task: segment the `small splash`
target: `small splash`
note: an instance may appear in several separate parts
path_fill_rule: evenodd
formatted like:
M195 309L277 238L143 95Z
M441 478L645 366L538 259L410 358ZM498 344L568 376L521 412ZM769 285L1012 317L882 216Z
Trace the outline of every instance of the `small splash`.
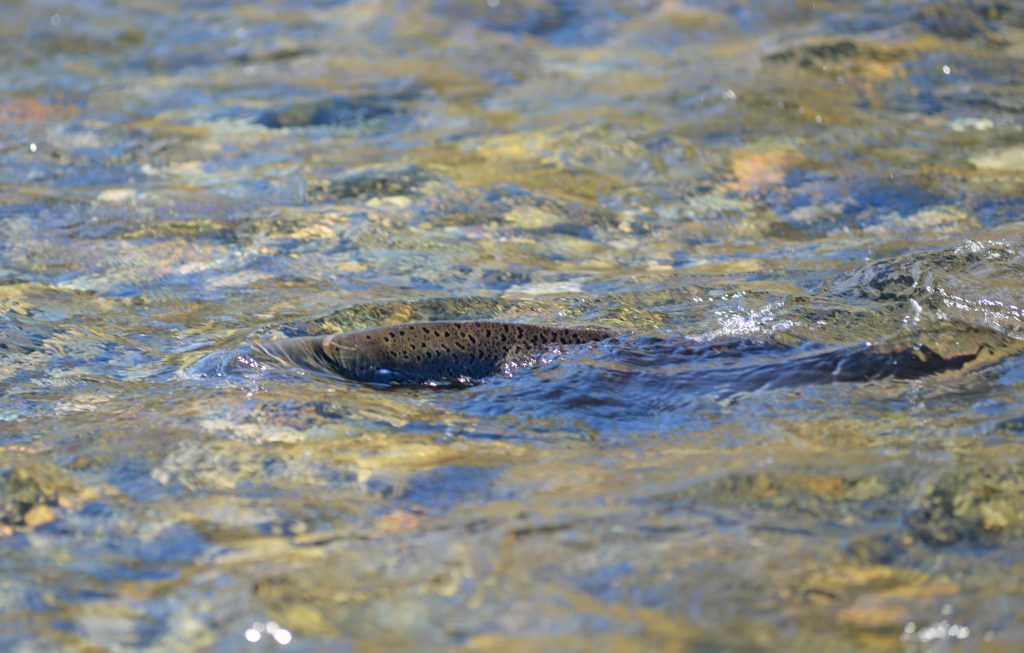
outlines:
M280 645L285 646L289 644L293 641L293 637L292 632L273 621L263 622L256 621L244 631L244 636L247 641L254 644L259 642L265 637L271 639Z
M504 361L501 366L500 374L505 377L512 378L522 371L530 370L539 366L549 365L565 354L565 350L558 347L552 347L541 352L530 354L511 356Z
M934 650L948 650L948 643L965 640L971 636L971 630L968 625L949 622L953 612L953 607L947 603L941 610L942 619L926 626L920 627L914 622L908 622L904 627L901 640L905 645L905 650L914 653Z
M983 118L967 117L965 118L956 118L950 122L950 127L954 132L981 131L987 131L995 128L995 122L988 118Z
M779 301L760 308L749 311L743 314L729 314L725 311L715 313L719 316L720 328L710 331L703 339L710 341L721 339L773 333L790 329L796 324L790 319L776 320L775 310L783 308L784 304Z
M216 351L203 357L180 372L181 376L188 378L206 379L236 376L246 372L264 372L269 369L268 365L252 356L251 352L247 348L242 351Z

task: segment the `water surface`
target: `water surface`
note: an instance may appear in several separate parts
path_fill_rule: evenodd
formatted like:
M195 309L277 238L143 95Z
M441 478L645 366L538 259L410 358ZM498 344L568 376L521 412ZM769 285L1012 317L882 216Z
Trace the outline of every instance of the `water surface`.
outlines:
M17 652L123 650L166 651L1016 651L1024 647L1024 360L1021 355L1024 254L1024 11L1015 3L975 2L436 1L204 3L14 2L0 28L0 650ZM266 364L250 354L261 340L432 319L485 319L610 328L627 336L547 353L468 387L383 389ZM920 352L922 346L944 357L978 354L959 370L846 378L832 372L867 352Z

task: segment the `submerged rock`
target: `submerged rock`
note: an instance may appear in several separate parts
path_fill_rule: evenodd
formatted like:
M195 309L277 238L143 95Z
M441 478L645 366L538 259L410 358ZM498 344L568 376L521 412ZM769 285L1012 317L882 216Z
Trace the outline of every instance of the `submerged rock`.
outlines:
M12 527L17 528L21 527L34 528L56 520L54 509L62 497L69 497L78 494L77 485L68 479L66 473L54 464L29 462L20 464L10 464L0 469L0 536Z
M907 524L914 535L929 544L942 545L1019 538L1024 535L1024 475L1017 464L975 466L946 473L937 477L929 484L914 510L907 517Z
M402 98L385 96L370 96L361 98L337 97L292 105L279 109L270 109L257 116L256 123L272 129L312 127L324 126L357 127L371 121L387 117L399 112L396 103Z
M447 18L467 21L495 31L519 35L550 36L562 31L570 29L583 12L573 2L545 0L528 0L528 2L483 4L461 0L439 0L434 3L434 10Z
M338 179L324 179L311 184L309 199L314 202L335 201L399 196L406 197L419 194L423 186L438 178L434 175L417 166L399 166L397 167L374 167L362 169L346 174Z

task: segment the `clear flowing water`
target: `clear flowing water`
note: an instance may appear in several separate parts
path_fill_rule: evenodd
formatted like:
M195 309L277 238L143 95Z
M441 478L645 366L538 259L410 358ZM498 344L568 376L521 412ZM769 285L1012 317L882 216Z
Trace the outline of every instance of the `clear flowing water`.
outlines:
M1018 2L711 2L706 0L277 2L9 1L0 36L0 651L787 651L1008 652L1024 649L1024 357L1017 355L1024 332L1024 8ZM422 320L481 318L616 329L623 337L547 353L466 388L380 388L266 364L251 355L260 340ZM881 374L874 353L900 368L937 358L970 357L960 369Z

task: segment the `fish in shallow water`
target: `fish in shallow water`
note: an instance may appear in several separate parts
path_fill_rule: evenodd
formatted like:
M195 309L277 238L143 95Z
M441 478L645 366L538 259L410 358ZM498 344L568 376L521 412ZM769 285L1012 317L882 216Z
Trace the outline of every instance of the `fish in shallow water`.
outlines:
M261 350L273 359L367 383L384 384L419 384L435 381L460 381L488 376L499 371L503 363L515 357L533 354L554 346L581 344L611 338L616 332L604 329L543 326L496 321L437 321L384 326L355 332L290 338L258 345Z
M937 333L926 331L883 343L838 347L809 343L798 346L743 340L694 346L678 339L648 336L624 340L614 353L621 363L635 363L641 369L705 362L699 374L692 375L692 383L729 393L820 383L873 381L886 378L911 379L981 364L1022 350L1024 343L986 329L948 328ZM291 338L257 345L258 350L273 360L361 382L383 385L416 385L433 382L460 384L499 373L506 362L528 357L559 345L574 345L606 339L622 333L606 329L542 326L496 321L471 320L411 323L380 327L349 333ZM749 358L749 363L722 367L721 360Z

